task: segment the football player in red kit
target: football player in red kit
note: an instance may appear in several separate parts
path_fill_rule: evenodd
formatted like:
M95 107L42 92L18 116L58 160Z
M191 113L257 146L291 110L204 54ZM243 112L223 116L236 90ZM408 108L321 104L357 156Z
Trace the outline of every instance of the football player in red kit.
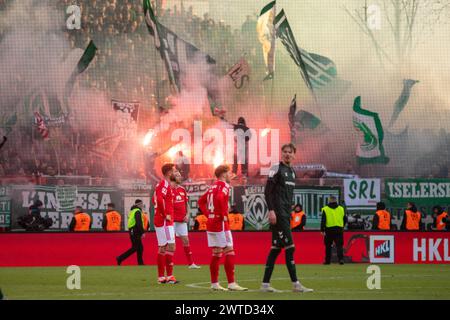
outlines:
M199 206L202 212L206 213L208 218L207 225L207 232L208 246L212 248L212 259L210 264L211 284L211 289L218 291L245 291L249 289L239 286L235 281L235 255L233 247L233 241L231 232L229 227L228 212L230 187L229 185L231 176L230 169L227 165L220 165L215 170L215 175L217 180L206 192L199 200ZM222 255L226 256L224 265L228 283L228 289L220 286L218 279L219 273L220 259Z
M173 222L174 213L173 202L173 194L171 184L175 179L175 173L178 171L173 163L167 163L162 166L162 173L165 178L156 185L153 197L153 203L155 211L154 220L154 224L157 237L158 247L158 255L157 259L158 271L158 283L168 283L173 284L178 283L173 274L173 257L175 250L175 240ZM164 275L166 270L167 276Z
M175 236L181 238L183 245L183 247L188 263L190 269L199 269L200 267L195 264L192 257L192 253L190 247L188 235L188 225L189 217L187 211L188 196L186 191L183 186L181 186L182 177L178 170L175 174L175 181L172 182L173 199L174 207L174 222Z

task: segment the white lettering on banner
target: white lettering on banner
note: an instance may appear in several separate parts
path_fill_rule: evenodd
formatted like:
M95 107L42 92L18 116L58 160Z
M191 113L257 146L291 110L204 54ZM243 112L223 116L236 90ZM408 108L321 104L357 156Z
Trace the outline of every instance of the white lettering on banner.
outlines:
M444 239L444 261L450 261L449 248L448 241L449 243L448 239Z
M438 238L434 239L420 239L420 246L418 239L414 237L413 242L413 261L419 261L419 253L420 255L420 262L432 262L434 261L439 262L446 261L450 261L449 250L448 245L449 239ZM438 249L443 247L442 256ZM428 245L428 251L427 248L427 243ZM428 253L428 259L427 256L427 251ZM443 246L440 245L443 244Z
M426 239L421 239L421 245L419 248L418 244L418 240L419 239L415 238L413 240L413 261L418 261L418 254L420 251L421 257L421 261L426 261Z
M446 182L439 182L441 183L433 182L387 182L386 186L388 191L391 198L432 198L446 198L450 197L450 183Z
M68 228L68 227L73 216L73 213L63 212L60 214L61 218L61 228Z
M60 223L59 218L59 213L57 212L48 212L48 217L52 219L53 220L53 224L52 224L51 228L56 229L57 229ZM45 213L41 212L41 216Z
M92 228L97 229L97 228L100 229L102 228L103 214L101 213L92 213Z
M381 245L376 248L376 255L378 256L384 253L385 253L389 252L390 248L389 246L389 242L387 241L385 242Z
M442 261L441 257L438 251L439 244L440 244L442 239L438 238L435 242L434 239L429 239L429 261L434 261L435 256L436 257L436 261Z

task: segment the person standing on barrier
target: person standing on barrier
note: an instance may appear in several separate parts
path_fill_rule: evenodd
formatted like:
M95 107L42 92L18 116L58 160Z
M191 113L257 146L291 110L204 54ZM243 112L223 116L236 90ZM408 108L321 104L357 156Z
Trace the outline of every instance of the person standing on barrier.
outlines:
M328 205L322 209L321 230L322 235L324 235L325 253L325 260L324 264L329 265L331 261L331 254L332 244L334 243L336 247L337 251L337 255L339 260L339 264L343 265L344 263L343 251L344 233L344 227L347 222L347 219L344 208L342 206L338 205L336 197L330 196Z
M142 239L144 236L144 220L142 211L144 205L142 200L136 199L134 204L131 208L128 217L128 227L131 244L131 248L121 255L115 258L119 266L123 261L136 252L138 265L144 265L143 256L143 249Z
M272 232L272 245L266 263L264 276L260 290L263 292L280 292L269 285L276 260L282 249L285 249L286 264L293 286L293 292L310 292L314 290L305 287L298 281L294 259L294 253L295 249L290 226L291 211L293 203L293 195L296 175L294 170L291 165L296 153L296 147L291 143L283 145L282 150L282 161L270 169L269 175L265 189L265 197L269 211L269 216L270 228Z

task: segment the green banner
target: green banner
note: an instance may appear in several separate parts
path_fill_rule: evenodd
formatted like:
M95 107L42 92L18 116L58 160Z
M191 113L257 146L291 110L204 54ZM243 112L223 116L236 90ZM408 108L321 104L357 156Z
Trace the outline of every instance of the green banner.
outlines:
M6 186L0 186L0 227L3 228L10 228L11 226L11 205L10 190L11 189Z
M421 206L448 205L450 201L450 179L385 179L385 196L389 203L395 206L405 207L407 202L414 202L418 207Z

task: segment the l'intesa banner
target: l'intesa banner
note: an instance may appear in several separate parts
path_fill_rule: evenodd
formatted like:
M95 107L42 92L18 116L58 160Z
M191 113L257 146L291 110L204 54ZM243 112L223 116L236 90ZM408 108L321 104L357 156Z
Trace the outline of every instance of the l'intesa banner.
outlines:
M129 236L127 232L111 233L76 233L0 233L0 266L65 266L73 264L81 266L107 266L115 263L114 257L119 253L129 248ZM384 263L407 264L450 264L449 239L450 233L446 232L344 232L344 257L345 263L373 263L380 264ZM263 269L271 244L271 232L247 232L233 232L233 237L237 264L260 264ZM296 247L295 254L295 261L299 264L321 264L324 260L324 251L323 236L317 231L295 232L293 236ZM210 251L207 246L206 232L191 232L189 235L191 248L198 264L210 264ZM155 232L150 232L143 240L145 249L144 258L146 264L155 265L156 261L157 240ZM176 250L174 260L176 264L185 263L184 250ZM124 264L136 264L136 259L128 259ZM332 263L337 261L336 252L332 253ZM276 263L284 264L284 254Z
M43 207L41 211L41 216L52 218L53 224L50 228L51 231L67 231L74 212L75 206L81 206L92 218L92 230L102 230L102 225L103 217L106 212L108 203L115 203L116 207L119 212L123 212L123 200L122 193L113 187L50 186L30 185L16 185L11 187L11 205L12 211L11 221L12 229L16 229L20 228L17 224L17 218L28 213L28 208L32 205L34 201L39 199L43 203Z

